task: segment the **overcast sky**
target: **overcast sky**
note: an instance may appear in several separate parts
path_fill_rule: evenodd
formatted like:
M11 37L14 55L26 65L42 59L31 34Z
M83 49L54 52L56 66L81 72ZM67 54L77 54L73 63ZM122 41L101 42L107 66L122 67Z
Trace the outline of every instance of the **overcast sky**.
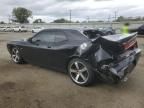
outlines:
M33 13L33 20L37 18L42 18L44 21L49 22L50 22L55 19L60 18L65 18L69 19L69 10L72 10L72 20L78 20L83 21L87 19L89 17L90 20L107 20L109 16L114 17L115 15L114 13L116 12L118 17L119 16L121 15L129 17L130 16L144 16L144 0L0 0L0 22L1 20L6 21L8 21L8 16L11 15L12 9L16 7L24 7L31 10Z

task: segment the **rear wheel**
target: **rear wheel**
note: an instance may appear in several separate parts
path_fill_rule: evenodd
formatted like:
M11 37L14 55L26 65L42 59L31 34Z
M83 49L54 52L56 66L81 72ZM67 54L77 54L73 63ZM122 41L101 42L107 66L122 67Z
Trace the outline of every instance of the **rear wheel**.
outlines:
M80 59L75 59L71 60L68 66L68 69L69 75L73 82L77 84L78 85L83 86L87 86L93 83L94 79L94 75L95 76L93 71L91 71L91 69L89 65L84 61Z
M15 47L13 49L12 47L11 55L12 61L17 64L21 64L24 63L24 62L21 56L20 57L19 49Z

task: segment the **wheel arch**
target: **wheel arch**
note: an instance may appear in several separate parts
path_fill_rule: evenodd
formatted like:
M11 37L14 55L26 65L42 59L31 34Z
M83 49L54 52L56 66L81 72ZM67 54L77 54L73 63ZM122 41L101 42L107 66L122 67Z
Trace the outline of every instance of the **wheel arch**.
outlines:
M68 73L68 66L71 60L76 59L81 59L85 61L86 63L87 61L88 60L81 57L82 56L75 55L73 56L72 56L67 60L66 65L66 70Z
M67 64L67 72L72 80L72 81L78 85L83 86L87 86L92 85L95 77L95 74L92 70L90 65L86 62L87 60L79 56L74 56L70 58L68 63ZM68 72L68 67L71 60L73 60L74 59L78 59L79 62L86 66L89 76L88 80L82 84L81 82L81 84L74 81L71 75L70 74L69 70Z
M8 50L10 53L11 54L12 53L12 49L15 47L19 48L16 46L18 45L7 45L8 49Z
M66 63L66 70L68 73L68 66L71 60L79 58L77 59L80 59L80 56L73 56L69 58Z

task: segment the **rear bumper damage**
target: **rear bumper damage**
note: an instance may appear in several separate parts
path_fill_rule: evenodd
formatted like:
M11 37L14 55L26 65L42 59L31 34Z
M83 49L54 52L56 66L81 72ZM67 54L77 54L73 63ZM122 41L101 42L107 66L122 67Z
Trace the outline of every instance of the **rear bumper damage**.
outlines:
M137 48L136 49L129 51L128 51L125 53L119 56L120 59L107 64L104 63L104 64L98 66L95 70L104 80L112 82L118 82L124 80L122 81L127 81L124 79L127 79L128 74L132 72L136 65L140 57L141 53L141 49ZM96 60L99 61L108 61L106 60L113 58L107 54L106 53L104 50L102 50L98 52L101 52L101 54L97 52L96 54L100 56L96 56Z
M113 75L117 76L120 80L124 79L127 75L127 74L131 73L134 68L136 65L139 59L141 54L141 50L137 48L138 49L136 49L131 53L127 55L126 56L125 54L126 58L116 64L113 63L109 68L109 70Z

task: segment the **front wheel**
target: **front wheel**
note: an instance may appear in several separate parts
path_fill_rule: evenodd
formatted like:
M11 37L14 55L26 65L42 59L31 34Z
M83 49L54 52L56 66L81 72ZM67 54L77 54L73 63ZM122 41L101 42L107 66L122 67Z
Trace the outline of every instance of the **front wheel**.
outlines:
M73 82L77 84L78 85L83 86L87 86L92 84L94 80L94 76L95 76L93 71L91 71L91 69L88 63L87 63L83 60L76 58L78 59L75 59L71 60L68 66L68 69L69 75Z
M17 64L21 64L24 63L24 62L21 56L20 57L19 49L15 47L13 49L12 47L11 55L12 61Z

